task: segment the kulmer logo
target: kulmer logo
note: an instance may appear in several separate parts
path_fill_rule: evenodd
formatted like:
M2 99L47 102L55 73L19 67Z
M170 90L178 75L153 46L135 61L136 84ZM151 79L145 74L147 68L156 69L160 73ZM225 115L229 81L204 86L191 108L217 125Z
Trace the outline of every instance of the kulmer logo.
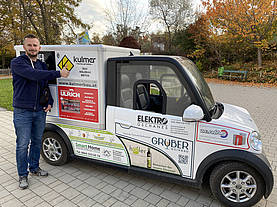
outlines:
M84 56L79 57L73 56L73 59L74 63L84 63L91 64L95 63L96 58L92 57L82 57Z
M71 71L74 66L73 64L65 54L58 64L58 67L62 70L64 68L68 70L69 71Z

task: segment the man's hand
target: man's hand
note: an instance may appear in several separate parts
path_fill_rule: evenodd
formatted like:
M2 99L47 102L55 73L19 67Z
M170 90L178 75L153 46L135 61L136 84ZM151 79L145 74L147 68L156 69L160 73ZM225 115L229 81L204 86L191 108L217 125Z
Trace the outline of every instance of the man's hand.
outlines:
M47 109L46 107L43 108L45 112L47 112L51 110L51 105L48 105Z
M60 72L61 77L67 78L69 76L70 72L65 68L63 68Z
M62 69L60 72L61 76L62 77L67 78L69 76L70 72L67 70L68 64L66 64Z

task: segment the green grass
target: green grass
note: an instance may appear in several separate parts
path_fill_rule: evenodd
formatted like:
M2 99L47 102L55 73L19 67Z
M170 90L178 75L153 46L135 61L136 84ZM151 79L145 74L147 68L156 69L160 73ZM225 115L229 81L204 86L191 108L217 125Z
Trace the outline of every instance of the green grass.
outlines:
M13 110L12 104L13 98L13 92L12 83L12 79L1 79L0 82L0 107L4 108L11 111Z

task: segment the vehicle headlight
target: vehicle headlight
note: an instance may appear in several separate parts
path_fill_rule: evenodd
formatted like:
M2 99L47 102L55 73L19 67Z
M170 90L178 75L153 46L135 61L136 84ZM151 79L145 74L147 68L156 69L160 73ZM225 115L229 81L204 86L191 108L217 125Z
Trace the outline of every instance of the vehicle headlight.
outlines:
M254 133L253 131L250 137L250 145L253 149L257 151L261 151L262 149L262 142L260 138L260 134L258 132L254 131Z

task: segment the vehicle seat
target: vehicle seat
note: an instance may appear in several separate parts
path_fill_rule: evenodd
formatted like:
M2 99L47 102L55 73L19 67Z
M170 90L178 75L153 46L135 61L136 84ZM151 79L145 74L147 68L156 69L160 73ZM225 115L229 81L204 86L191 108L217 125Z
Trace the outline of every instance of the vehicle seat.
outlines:
M141 110L147 110L149 108L150 104L150 98L148 93L144 85L140 84L137 87L137 91L136 89L137 95L137 100L138 108Z
M132 90L130 86L130 81L129 77L125 74L122 74L121 77L121 82L120 99L120 105L126 108L132 108L133 106L133 95Z
M136 73L135 76L135 80L138 81L138 80L142 79L142 74L140 73Z

